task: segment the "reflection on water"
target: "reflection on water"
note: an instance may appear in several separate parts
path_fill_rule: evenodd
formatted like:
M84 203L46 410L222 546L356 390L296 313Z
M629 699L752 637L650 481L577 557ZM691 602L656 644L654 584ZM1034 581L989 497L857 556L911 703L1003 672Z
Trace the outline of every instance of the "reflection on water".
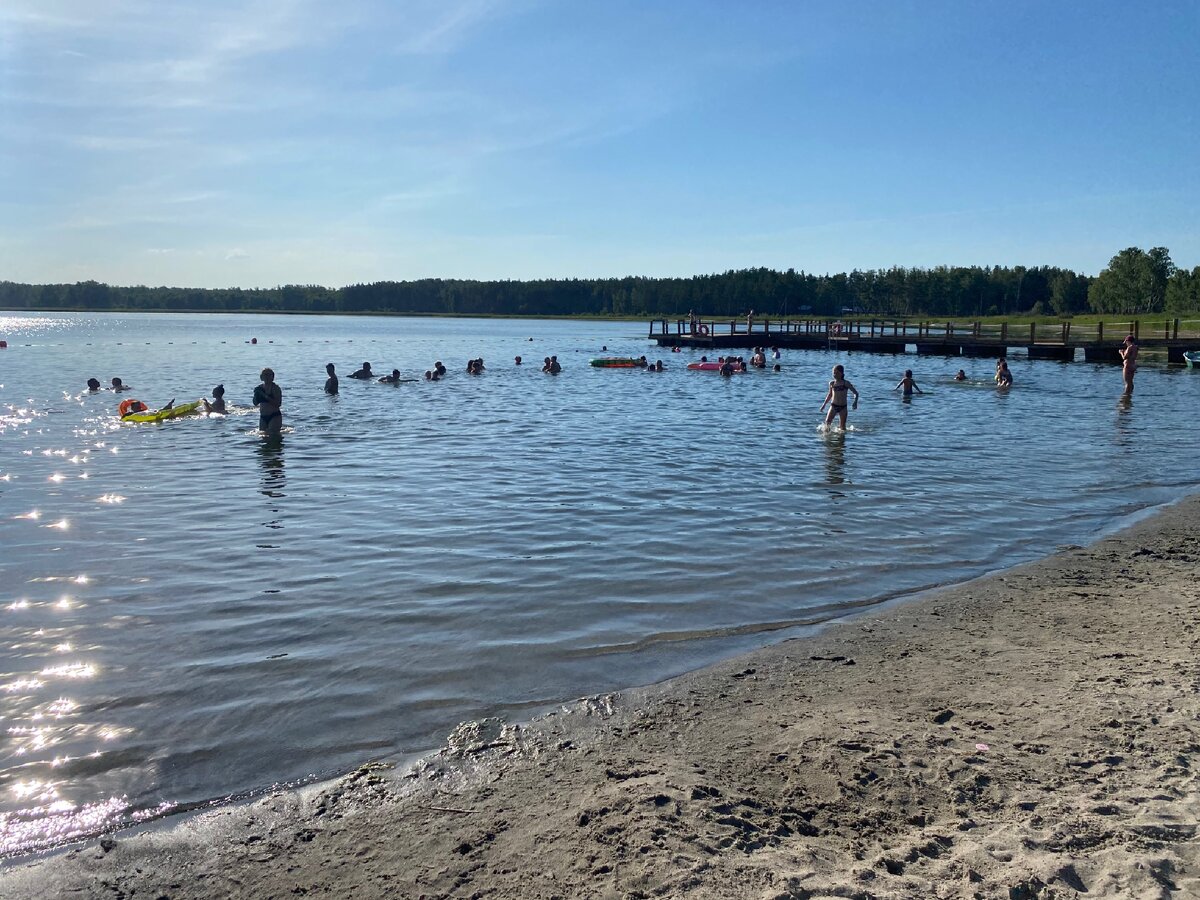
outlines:
M1112 412L1110 368L1010 360L1017 386L996 392L987 361L853 356L854 381L864 396L849 433L820 433L817 410L836 352L786 352L784 370L725 379L685 370L688 352L665 374L591 368L587 360L600 351L636 357L647 351L643 324L165 315L21 317L22 347L9 346L0 397L0 703L0 854L46 845L166 809L347 769L368 758L428 749L460 721L492 714L520 715L565 698L656 680L888 597L1040 555L1055 544L1085 541L1117 515L1188 491L1200 434L1171 424L1192 421L1200 382L1146 366L1139 374L1139 403L1157 414L1144 422L1130 403ZM218 381L246 400L269 364L289 401L284 439L263 442L252 409L144 426L120 425L113 392L85 393L74 362L84 353L102 384L116 374L158 396L194 399ZM451 374L443 381L380 385L343 379L338 398L323 395L326 362L356 366L362 359L412 376L445 359ZM929 396L909 405L892 402L895 375L908 364ZM553 354L564 363L557 379L506 361ZM496 360L481 377L464 375L465 360ZM135 355L122 345L129 333L145 335Z
M846 433L839 430L830 432L825 435L825 451L826 483L831 486L837 486L846 483L845 463L846 443ZM837 500L845 499L846 494L838 490L831 490L828 495Z
M283 490L286 485L283 451L283 436L263 437L261 444L256 450L262 467L262 482L261 493L272 498L281 498L285 496Z

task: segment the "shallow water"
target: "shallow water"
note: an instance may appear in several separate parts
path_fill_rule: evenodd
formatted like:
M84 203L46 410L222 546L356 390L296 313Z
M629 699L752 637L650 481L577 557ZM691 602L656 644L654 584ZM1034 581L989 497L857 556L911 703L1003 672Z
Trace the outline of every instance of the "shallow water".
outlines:
M1087 541L1128 514L1192 490L1199 439L1194 428L1200 372L1145 365L1132 404L1121 406L1118 368L1012 359L1016 387L1004 393L991 386L992 361L783 351L783 369L727 378L683 370L699 354L663 352L648 342L641 323L324 317L60 314L0 316L0 527L0 852L13 854L168 810L344 770L366 759L431 748L459 721L491 714L514 716L578 695L650 682L803 630L872 602L1044 555L1062 543ZM120 425L112 392L80 393L87 378L121 376L150 406L196 398L223 381L230 401L247 407L260 368L270 365L283 389L286 433L278 446L261 440L254 411L154 425ZM847 435L817 429L829 367L840 360L864 396ZM452 372L444 382L383 385L346 378L362 359L416 378L441 357ZM612 354L663 358L667 373L588 368L605 343ZM890 390L908 366L928 393L906 404ZM342 395L323 395L326 361L339 365ZM541 375L540 359L553 352L565 363L561 377ZM489 370L476 378L463 373L466 358L483 355ZM955 384L950 377L961 365L979 384Z

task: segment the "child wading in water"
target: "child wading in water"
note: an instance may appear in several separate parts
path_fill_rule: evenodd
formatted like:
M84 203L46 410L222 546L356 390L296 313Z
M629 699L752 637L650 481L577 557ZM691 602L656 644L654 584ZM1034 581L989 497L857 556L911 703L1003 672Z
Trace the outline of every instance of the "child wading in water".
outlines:
M910 399L914 390L918 393L924 393L919 387L914 380L912 370L906 370L903 377L893 390L894 391L903 388L903 396Z
M832 373L833 378L829 383L827 395L820 408L823 412L828 403L829 410L825 420L825 426L829 427L835 415L839 416L841 429L845 432L847 417L847 391L854 394L853 408L857 409L859 393L852 383L845 379L844 367L840 364L833 367Z

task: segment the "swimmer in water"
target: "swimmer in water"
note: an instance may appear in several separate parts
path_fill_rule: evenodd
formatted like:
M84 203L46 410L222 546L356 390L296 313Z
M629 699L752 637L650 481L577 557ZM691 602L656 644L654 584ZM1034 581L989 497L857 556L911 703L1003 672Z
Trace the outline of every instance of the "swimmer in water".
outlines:
M95 377L87 379L87 387L89 392L98 392L101 388L101 384Z
M967 381L967 376L964 369L960 369L954 377L954 381Z
M1131 397L1134 389L1134 378L1137 368L1137 360L1139 349L1134 335L1130 334L1125 339L1119 352L1123 365L1123 371L1124 389L1123 396L1127 398Z
M131 389L130 386L123 384L121 378L117 377L113 377L111 381L111 387L114 392L120 392Z
M393 369L391 374L384 376L379 379L379 383L398 385L401 381L400 373L398 369Z
M907 398L911 398L914 390L918 393L924 393L914 381L912 370L906 370L903 377L900 381L893 389L893 391L903 388L903 397Z
M1004 388L1011 387L1013 383L1013 378L1006 361L1001 360L995 378L998 387Z
M370 362L364 361L361 368L350 375L349 377L353 379L364 380L370 380L374 378Z
M331 395L337 395L339 392L339 381L335 371L335 365L331 363L326 364L327 379L324 386L324 393Z
M253 395L253 403L258 408L260 415L259 430L264 434L271 437L279 436L282 426L282 415L281 411L282 397L282 392L274 380L274 371L269 368L264 368L260 374L261 384L255 388Z
M845 379L844 367L840 364L833 367L832 371L833 379L830 381L826 397L820 407L821 411L825 410L827 403L830 407L824 424L828 428L836 414L840 420L840 427L844 432L846 428L848 392L854 394L853 409L857 409L859 393L852 383Z
M225 390L223 384L218 384L212 391L213 397L213 401L202 400L206 413L227 414L227 406L224 398Z
M518 355L519 356L516 356L514 361L515 365L519 366L522 365L522 357Z

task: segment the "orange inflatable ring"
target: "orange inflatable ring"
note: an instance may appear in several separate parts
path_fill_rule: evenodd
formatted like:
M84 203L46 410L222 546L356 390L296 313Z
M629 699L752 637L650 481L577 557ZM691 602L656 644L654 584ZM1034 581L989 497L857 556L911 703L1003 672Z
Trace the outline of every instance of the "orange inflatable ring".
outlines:
M133 399L125 399L119 405L119 413L122 418L131 414L145 411L149 408L139 400Z

